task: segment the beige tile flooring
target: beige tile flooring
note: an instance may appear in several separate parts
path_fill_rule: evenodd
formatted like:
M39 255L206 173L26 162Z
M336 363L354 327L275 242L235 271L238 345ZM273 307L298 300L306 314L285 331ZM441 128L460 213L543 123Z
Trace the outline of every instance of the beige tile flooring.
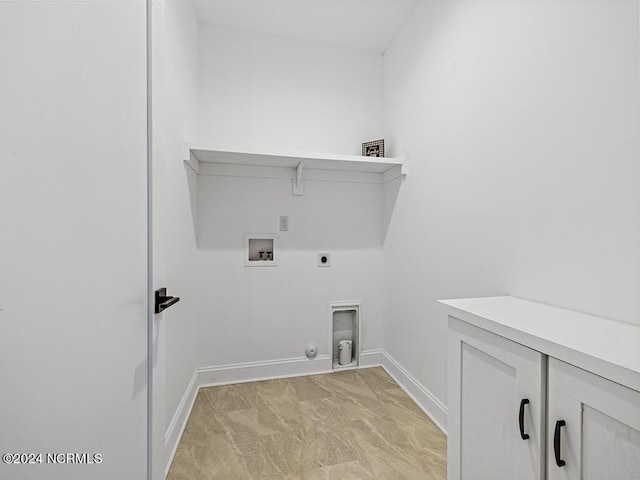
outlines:
M446 437L381 368L369 368L327 374L205 388L199 392L169 473L168 480L244 479L377 479L446 479Z

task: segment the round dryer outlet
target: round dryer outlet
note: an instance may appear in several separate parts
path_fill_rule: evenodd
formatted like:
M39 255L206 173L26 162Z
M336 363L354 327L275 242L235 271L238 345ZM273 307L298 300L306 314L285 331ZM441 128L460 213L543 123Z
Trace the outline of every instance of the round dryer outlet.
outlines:
M331 263L331 258L330 253L326 252L322 253L318 253L318 267L330 267Z

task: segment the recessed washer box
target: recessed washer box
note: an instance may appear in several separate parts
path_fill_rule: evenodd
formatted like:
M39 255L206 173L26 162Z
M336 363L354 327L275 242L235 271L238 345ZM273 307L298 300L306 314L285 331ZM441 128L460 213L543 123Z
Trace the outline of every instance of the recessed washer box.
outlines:
M277 266L278 234L260 234L244 233L244 266L249 266L266 267Z

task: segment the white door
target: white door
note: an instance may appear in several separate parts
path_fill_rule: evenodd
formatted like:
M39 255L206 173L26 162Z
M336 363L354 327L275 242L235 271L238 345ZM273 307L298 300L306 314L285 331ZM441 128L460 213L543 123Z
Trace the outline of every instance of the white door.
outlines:
M448 451L448 479L467 480L539 480L543 478L544 466L543 446L544 442L544 356L533 350L453 318L449 316L449 368Z
M553 480L630 480L640 478L640 393L555 359L549 359L549 391L547 439L548 449L548 479Z
M146 75L146 1L53 1L33 2L0 2L0 415L0 454L9 454L0 465L1 479L97 480L146 479L147 329Z

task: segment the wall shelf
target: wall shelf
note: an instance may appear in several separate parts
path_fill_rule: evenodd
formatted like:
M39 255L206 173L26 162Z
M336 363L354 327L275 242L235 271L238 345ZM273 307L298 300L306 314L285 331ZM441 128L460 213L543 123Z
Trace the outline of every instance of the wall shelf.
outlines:
M244 176L274 178L292 178L294 182L294 194L301 195L303 179L335 181L360 181L366 183L384 183L407 174L406 166L402 159L386 157L381 158L352 155L311 153L242 149L237 150L201 147L190 147L185 152L185 162L200 175Z

